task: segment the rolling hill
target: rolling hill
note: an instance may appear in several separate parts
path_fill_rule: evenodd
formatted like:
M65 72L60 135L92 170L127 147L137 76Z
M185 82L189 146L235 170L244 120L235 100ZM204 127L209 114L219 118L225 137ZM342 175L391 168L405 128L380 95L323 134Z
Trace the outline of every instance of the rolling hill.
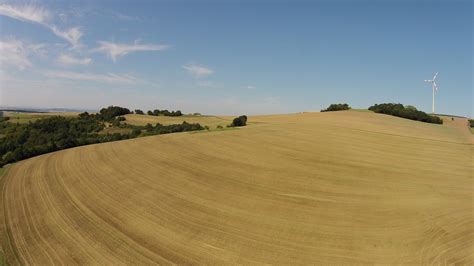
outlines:
M353 263L474 264L473 171L472 136L462 119L439 125L427 124L369 112L345 111L249 117L250 125L236 130L173 134L79 147L43 155L19 162L11 167L2 180L2 244L9 262L27 264L129 264L172 263L201 264L256 263L289 264Z
M191 115L186 115L174 117L172 116L155 116L145 115L130 114L123 116L127 119L125 122L130 124L135 125L143 126L149 123L153 125L159 123L165 125L176 124L180 124L184 121L191 123L198 123L204 126L208 126L214 128L219 125L224 127L232 122L233 117L227 116L219 116L197 115L199 116Z

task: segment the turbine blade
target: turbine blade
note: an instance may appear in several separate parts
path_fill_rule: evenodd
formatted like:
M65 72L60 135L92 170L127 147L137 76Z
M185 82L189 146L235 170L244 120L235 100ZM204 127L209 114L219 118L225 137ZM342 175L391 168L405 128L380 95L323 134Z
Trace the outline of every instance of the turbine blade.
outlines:
M437 84L434 82L433 81L433 86L436 92L438 89Z
M437 71L433 78L433 82L435 80L438 74L438 73Z
M432 80L423 80L426 82L432 82Z

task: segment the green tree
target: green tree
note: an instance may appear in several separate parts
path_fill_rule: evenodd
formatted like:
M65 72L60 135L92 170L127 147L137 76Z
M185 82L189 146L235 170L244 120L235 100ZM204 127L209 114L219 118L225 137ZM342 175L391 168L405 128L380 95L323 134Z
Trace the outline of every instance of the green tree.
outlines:
M233 121L231 125L232 127L236 127L245 126L247 122L247 116L245 115L243 115L233 119Z

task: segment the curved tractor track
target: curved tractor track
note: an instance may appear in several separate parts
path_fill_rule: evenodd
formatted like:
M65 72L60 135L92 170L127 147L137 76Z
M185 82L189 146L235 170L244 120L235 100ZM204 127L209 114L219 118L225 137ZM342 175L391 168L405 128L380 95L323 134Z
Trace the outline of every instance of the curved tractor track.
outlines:
M262 263L283 264L359 263L472 264L474 231L473 210L473 171L471 136L456 127L425 124L382 115L352 111L346 112L250 117L251 125L237 130L163 135L69 149L25 160L11 167L3 181L4 233L8 236L3 245L10 262L26 264L194 264Z

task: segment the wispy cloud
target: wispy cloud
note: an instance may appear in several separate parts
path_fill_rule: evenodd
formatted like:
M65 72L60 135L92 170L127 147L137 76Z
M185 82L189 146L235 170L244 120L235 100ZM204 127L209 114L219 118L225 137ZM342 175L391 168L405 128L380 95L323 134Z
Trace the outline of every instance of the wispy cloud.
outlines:
M89 65L92 61L92 59L90 58L78 58L71 55L65 54L60 54L56 60L56 62L57 62L63 65Z
M143 51L160 51L165 50L171 47L170 45L154 44L142 44L137 40L132 44L123 44L104 41L98 41L99 47L94 50L98 52L102 52L109 56L114 62L118 59L117 58L125 55L129 53Z
M32 64L28 57L28 50L22 41L11 39L4 41L0 41L0 59L1 69L3 69L5 65L9 65L21 70L24 70L25 68L32 67Z
M141 81L131 75L125 74L117 74L111 73L103 74L85 73L81 72L63 71L47 71L42 73L45 76L51 78L57 78L73 80L77 80L90 81L107 83L111 83L132 84Z
M30 43L15 39L15 38L10 36L0 41L0 69L5 70L5 66L12 66L20 70L23 70L27 68L34 67L31 61L31 57L35 56L44 58L48 53L48 44L40 43Z
M252 90L257 89L257 87L255 86L249 85L248 84L247 89Z
M112 16L117 19L125 21L139 21L141 20L140 17L127 15L119 12L113 11L111 11Z
M57 36L65 40L70 43L73 47L77 47L80 45L79 41L83 34L79 27L74 27L70 29L63 31L59 29L56 25L50 23L51 16L51 12L43 7L32 5L14 6L6 4L0 4L0 15L7 16L11 18L26 22L36 23L48 28L50 30Z
M80 39L83 35L83 33L80 27L74 27L64 31L59 30L56 26L52 25L48 27L53 31L54 34L70 43L74 48L79 47L80 45Z
M211 69L204 66L193 63L189 63L182 66L187 72L197 78L199 78L211 75L215 73L215 71Z
M50 12L44 8L31 5L17 6L17 7L6 4L0 4L0 15L7 16L19 20L29 22L33 22L37 23L44 24L50 19Z

